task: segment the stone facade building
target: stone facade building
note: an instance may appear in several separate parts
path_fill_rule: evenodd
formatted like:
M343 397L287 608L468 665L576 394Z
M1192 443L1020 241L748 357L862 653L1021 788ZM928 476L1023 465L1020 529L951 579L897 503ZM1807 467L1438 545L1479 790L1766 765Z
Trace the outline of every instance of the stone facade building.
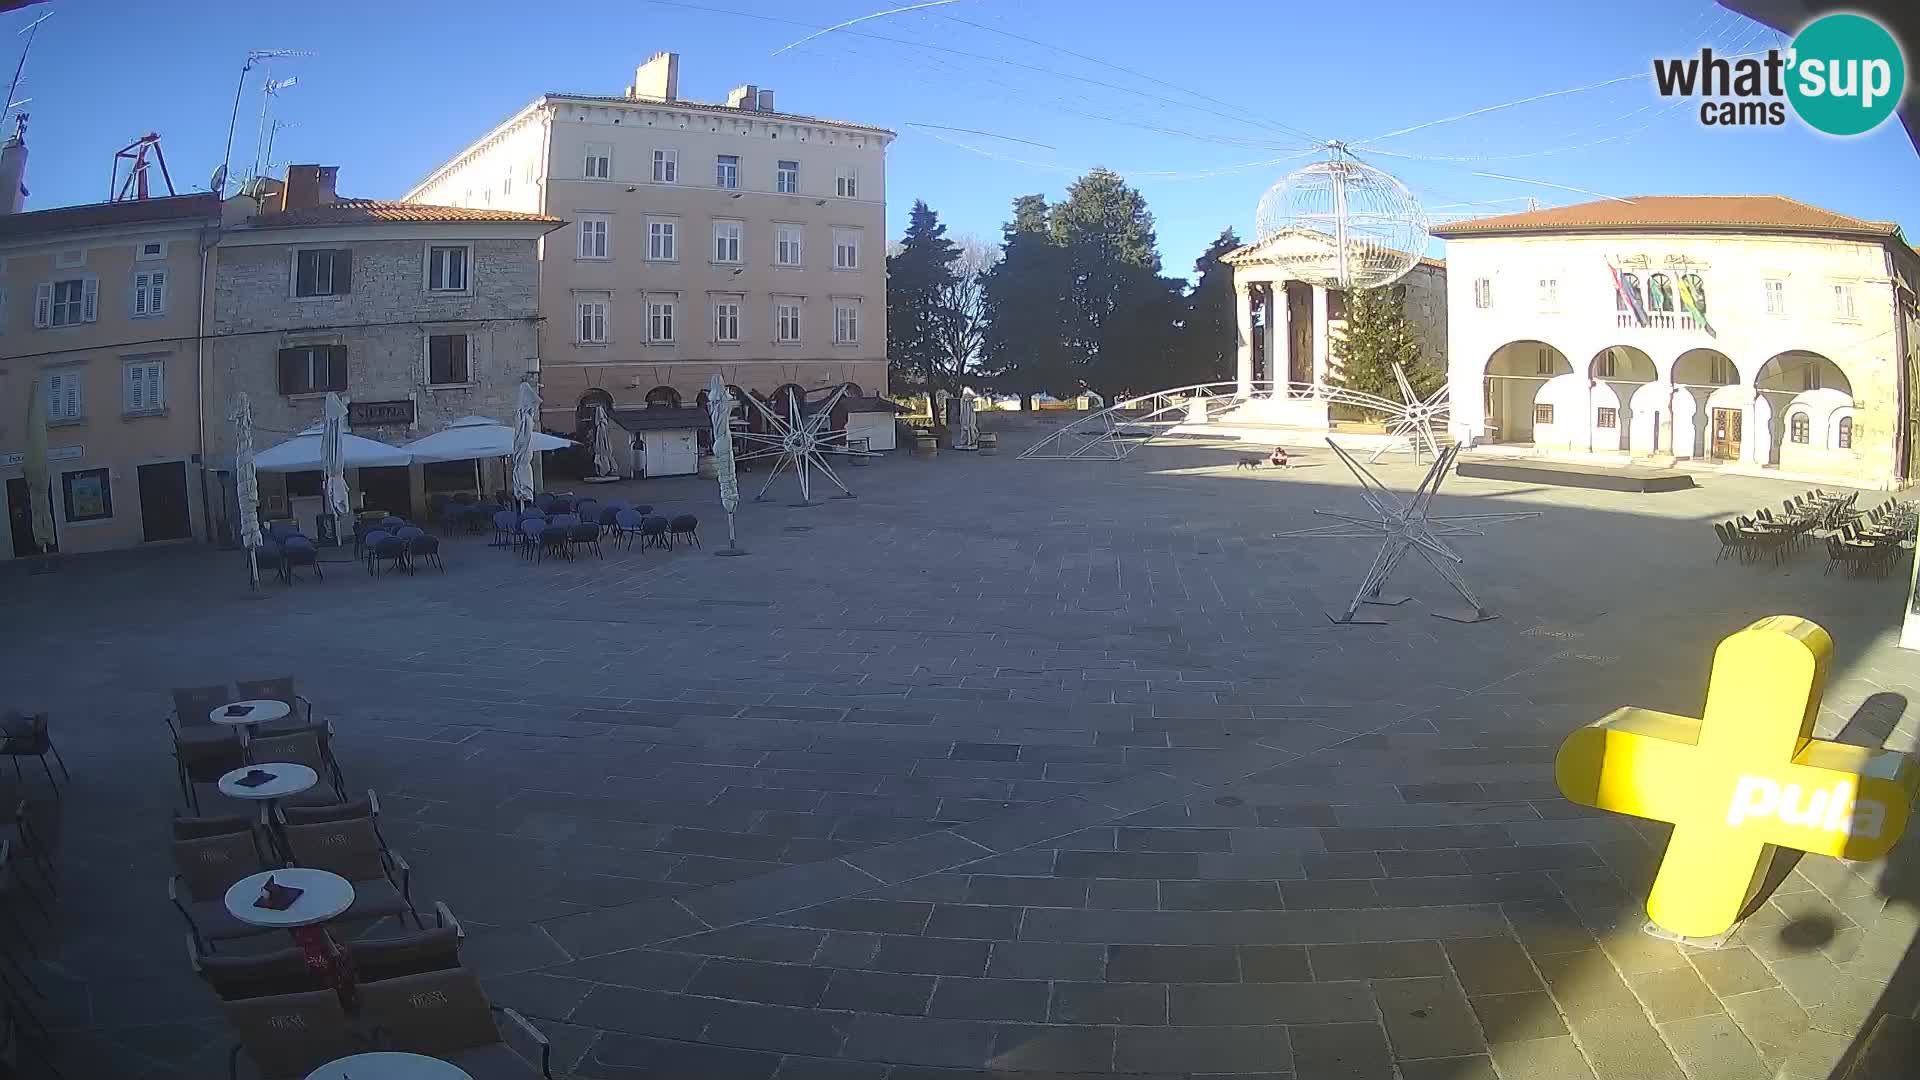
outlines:
M1450 300L1452 420L1455 438L1509 453L1550 453L1618 460L1655 456L1869 488L1891 489L1914 478L1914 378L1920 367L1920 325L1914 294L1920 259L1892 223L1859 219L1777 196L1656 196L1582 204L1453 223L1433 230L1445 240L1456 285Z
M51 508L57 552L73 554L190 540L206 531L201 496L199 425L204 403L199 376L203 252L217 222L218 204L211 195L191 195L20 212L19 168L4 170L14 191L0 205L0 474L9 526L0 536L0 559L35 553L28 488L22 472L29 398L36 384L46 403ZM0 154L25 153L17 135Z
M867 394L886 391L885 151L894 136L884 129L776 111L773 91L749 85L736 88L722 105L681 98L677 56L662 52L640 67L624 96L547 93L433 171L404 197L410 201L548 215L570 222L541 245L542 381L547 426L571 430L582 407L608 398L615 407L692 405L715 372L730 386L770 396L788 386L809 390L851 381Z
M320 421L325 393L335 390L348 399L352 433L397 445L438 430L453 419L476 414L511 424L519 385L540 372L537 244L561 222L535 214L336 198L334 167L291 166L284 185L269 180L227 200L212 293L208 399L218 405L217 420L208 425L209 458L230 490L233 447L225 412L237 391L247 391L254 408L256 448L264 448ZM348 483L365 506L421 515L429 491L475 488L473 464L361 470ZM318 500L317 473L261 476L262 507L306 517L304 499ZM480 487L494 491L502 479L482 472Z

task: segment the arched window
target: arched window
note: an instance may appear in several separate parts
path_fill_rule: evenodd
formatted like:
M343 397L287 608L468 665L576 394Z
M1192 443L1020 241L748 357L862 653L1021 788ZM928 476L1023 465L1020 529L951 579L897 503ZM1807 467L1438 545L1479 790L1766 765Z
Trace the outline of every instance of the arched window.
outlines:
M1851 450L1853 443L1853 418L1849 416L1841 419L1837 425L1835 445L1839 449Z
M1789 439L1796 444L1808 444L1810 440L1810 421L1809 414L1803 411L1796 411L1789 416Z
M1653 273L1648 280L1648 307L1651 312L1671 313L1674 309L1674 299L1671 281L1665 273Z
M677 390L669 386L661 385L654 388L647 393L645 399L645 406L650 407L658 406L676 408L681 406L681 397Z
M852 382L846 382L845 387L847 396L856 398L865 396L863 389L859 384Z
M1704 316L1708 311L1708 302L1702 278L1696 273L1689 272L1683 275L1681 279L1682 284L1698 312Z
M794 402L804 410L805 392L799 385L790 383L777 388L769 398L776 413L784 417L788 415L789 400Z
M1641 295L1641 284L1639 276L1634 273L1628 272L1621 275L1625 288L1624 292L1616 290L1616 311L1624 313L1632 311L1632 305L1629 299L1638 300Z
M605 390L596 388L585 391L579 400L576 412L576 429L587 427L593 423L596 406L613 409L614 403L612 396Z

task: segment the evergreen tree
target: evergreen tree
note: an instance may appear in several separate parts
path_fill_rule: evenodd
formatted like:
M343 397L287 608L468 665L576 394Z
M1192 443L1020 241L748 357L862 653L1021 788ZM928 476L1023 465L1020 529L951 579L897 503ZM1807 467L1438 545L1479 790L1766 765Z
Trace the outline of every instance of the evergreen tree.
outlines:
M1332 343L1337 369L1331 378L1338 386L1396 401L1402 396L1391 366L1400 364L1417 395L1426 395L1439 387L1445 375L1423 362L1423 344L1418 330L1406 316L1403 288L1393 286L1346 292L1344 332Z
M1118 334L1115 317L1125 297L1149 290L1161 271L1153 219L1142 196L1113 172L1099 167L1070 184L1066 199L1050 207L1049 228L1053 241L1062 251L1066 264L1065 320L1060 328L1067 360L1081 382L1110 396L1118 382L1135 382L1147 366L1144 355L1156 342L1140 340L1135 334Z
M942 335L944 296L955 280L953 264L960 254L958 247L945 236L946 228L924 201L915 200L899 250L886 258L887 284L888 352L893 369L902 376L902 382L930 393L943 388L956 393L957 388L938 385L944 346Z
M1025 409L1032 394L1044 392L1068 397L1082 389L1068 367L1061 337L1067 283L1064 253L1053 241L1048 228L1049 207L1043 195L1031 194L1014 199L1012 219L1003 226L1002 258L983 275L983 302L987 321L982 344L982 372L996 391L1019 394Z
M1224 381L1234 377L1237 357L1238 338L1232 268L1220 261L1224 255L1243 244L1230 226L1216 238L1195 262L1196 282L1188 298L1188 310L1182 332L1175 379L1168 385L1184 385Z

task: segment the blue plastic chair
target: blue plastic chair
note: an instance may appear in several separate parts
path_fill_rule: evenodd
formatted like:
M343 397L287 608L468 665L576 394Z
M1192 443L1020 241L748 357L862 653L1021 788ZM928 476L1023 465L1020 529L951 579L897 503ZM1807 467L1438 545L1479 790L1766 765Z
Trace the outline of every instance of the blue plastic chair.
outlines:
M403 568L406 564L407 545L400 538L384 530L377 529L367 533L363 541L369 574L378 577L381 560L389 561L395 569Z
M405 546L407 558L405 562L410 575L415 571L415 558L423 558L445 572L445 567L439 556L439 539L414 526L407 526L400 529L396 536Z
M539 529L537 559L542 560L549 554L571 560L572 554L570 545L571 531L569 526L553 523L548 523Z
M601 505L600 500L590 497L578 499L572 508L572 512L578 515L583 521L597 521Z
M282 578L289 586L298 578L294 568L301 566L311 566L318 580L324 581L324 575L316 549L309 538L297 533L285 535L279 547Z
M618 510L626 509L630 508L631 504L627 499L615 497L605 501L604 506L609 509Z
M612 511L614 519L614 528L618 531L621 542L630 551L634 539L642 534L643 516L634 510L625 508Z
M555 513L549 520L549 524L555 526L570 527L581 523L581 519L579 515L563 511Z
M539 545L542 533L546 526L544 518L537 516L520 521L516 544L522 555L530 559L534 557Z
M509 510L499 510L492 514L493 532L492 546L502 547L509 546L515 533L518 522L515 513Z
M555 497L547 493L540 493L535 496L534 500L534 506L543 514L550 512L552 506L555 501Z

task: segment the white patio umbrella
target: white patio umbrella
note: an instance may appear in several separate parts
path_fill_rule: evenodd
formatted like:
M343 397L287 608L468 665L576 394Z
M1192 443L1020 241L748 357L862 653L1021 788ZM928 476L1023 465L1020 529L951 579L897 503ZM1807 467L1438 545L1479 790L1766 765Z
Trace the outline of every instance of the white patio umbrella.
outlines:
M322 449L325 424L311 426L287 440L255 455L256 472L277 473L324 470L326 466ZM340 438L340 465L345 469L410 465L413 458L406 450L349 433L343 433Z
M485 417L469 416L455 420L442 430L404 445L401 449L419 462L440 462L513 456L516 451L516 439L520 418L517 412L515 428ZM530 452L557 450L573 444L568 440L545 434L529 427L528 434ZM522 384L527 394L533 389L526 384ZM536 412L538 407L536 398L534 408Z
M252 433L253 419L250 398L244 391L236 395L230 418L235 426L235 471L240 537L248 555L250 582L257 589L259 581L256 550L262 543L257 511L258 489Z
M534 482L532 470L533 437L536 433L537 418L539 413L539 399L537 390L531 383L523 382L520 386L510 447L511 461L511 486L514 499L523 506L532 500L534 495Z
M344 441L347 418L345 405L338 393L328 392L324 405L321 441L324 503L329 513L335 518L337 535L337 521L352 513L345 480Z
M36 379L30 387L27 415L27 440L23 458L23 475L29 490L29 501L33 535L38 554L44 554L55 542L50 497L46 415L47 405L43 384Z
M728 548L716 553L722 555L738 555L746 553L737 547L735 535L735 514L739 499L731 420L735 400L719 375L715 374L711 378L708 389L708 407L719 492L722 505L728 516Z
M595 424L593 454L593 467L595 476L614 476L618 471L613 458L612 447L612 421L604 404L595 404Z

